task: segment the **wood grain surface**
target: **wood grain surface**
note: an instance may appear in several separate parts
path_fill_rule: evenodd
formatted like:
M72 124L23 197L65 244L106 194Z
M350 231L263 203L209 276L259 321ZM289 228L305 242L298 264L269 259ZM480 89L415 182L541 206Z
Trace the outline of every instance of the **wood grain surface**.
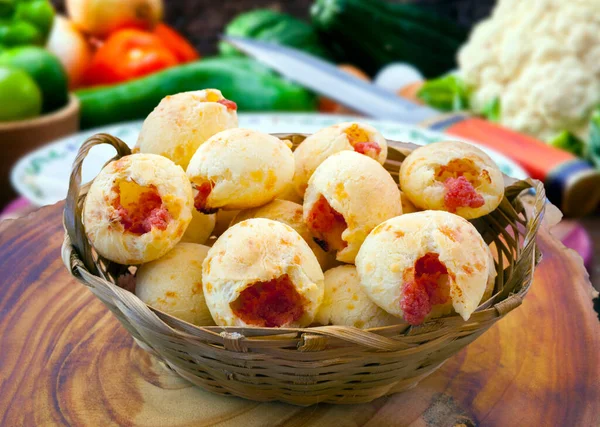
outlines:
M143 351L96 298L82 285L70 277L59 258L63 235L61 223L62 203L38 211L24 218L0 222L0 426L80 425L85 426L124 425L162 426L207 425L251 427L275 425L296 426L452 426L457 425L600 426L600 323L592 307L590 285L580 259L543 231L539 242L545 258L536 272L535 282L523 305L501 321L413 390L362 405L347 406L319 405L303 408L283 404L257 403L237 398L220 397L201 390L180 379Z

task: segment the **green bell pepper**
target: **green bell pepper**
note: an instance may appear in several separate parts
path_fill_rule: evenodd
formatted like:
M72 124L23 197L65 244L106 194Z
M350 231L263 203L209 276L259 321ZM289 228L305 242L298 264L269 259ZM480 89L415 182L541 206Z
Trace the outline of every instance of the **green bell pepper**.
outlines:
M4 48L25 45L44 45L46 41L52 26L55 13L52 5L49 0L0 0L0 50Z
M586 149L586 145L584 141L579 138L574 134L566 130L561 132L548 141L546 142L550 145L565 151L567 151L579 157L583 157L585 153Z
M443 111L456 111L467 110L469 107L469 91L465 83L459 76L451 75L445 75L435 79L427 80L417 92L417 97L428 105Z

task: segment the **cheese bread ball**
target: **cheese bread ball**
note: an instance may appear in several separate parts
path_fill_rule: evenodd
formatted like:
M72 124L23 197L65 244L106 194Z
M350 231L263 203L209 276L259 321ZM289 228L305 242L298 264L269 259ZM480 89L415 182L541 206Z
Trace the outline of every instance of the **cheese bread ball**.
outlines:
M289 226L280 222L262 218L254 218L239 223L233 226L215 242L203 264L203 287L207 305L216 323L221 326L299 327L304 327L312 323L317 310L322 301L324 289L323 274L315 256L301 236Z
M364 123L352 122L346 122L322 129L306 138L294 151L296 166L294 178L294 185L298 194L303 196L311 176L319 165L330 156L341 151L348 150L357 152L370 157L383 164L387 157L387 140L373 127Z
M303 221L303 206L289 201L277 199L261 207L240 211L233 220L231 226L246 219L257 218L264 218L282 222L290 226L306 241L318 260L320 265L323 270L330 268L334 262L334 257L323 250L314 240L307 226Z
M180 242L185 242L203 244L209 239L215 227L216 221L216 214L211 214L207 215L199 212L195 209L192 209L192 219L183 236Z
M199 146L212 136L222 130L238 127L237 108L235 103L224 98L219 90L213 89L207 89L198 91L184 92L164 97L156 108L148 115L144 122L137 141L137 149L142 153L151 153L165 156L186 169L191 158Z
M454 311L467 320L478 306L488 285L491 259L488 247L473 225L459 216L444 211L425 211L398 216L381 224L367 237L356 258L356 265L363 289L373 301L388 313L403 318L408 324L417 325L427 319Z
M292 179L294 172L294 160L292 151L285 142L271 135L251 130L237 128L221 132L208 139L193 156L187 169L187 174L195 188L195 208L204 213L212 213L221 208L228 210L245 209L260 206L274 199L282 192Z
M298 194L295 189L293 182L289 182L289 183L282 191L277 197L278 199L291 201L292 202L297 203L301 205L303 202L303 197L299 195Z
M387 326L401 322L399 319L387 313L371 301L360 285L360 281L355 265L344 265L329 270L324 273L325 287L324 298L315 318L316 322L323 325L339 325L352 326L363 329Z
M371 230L385 220L402 214L401 199L399 189L390 174L375 160L352 151L341 151L325 160L316 170L310 179L303 206L303 214L304 220L315 239L324 250L334 252L338 261L353 263L356 255L362 243Z
M230 226L232 221L237 215L241 211L237 210L226 211L224 210L220 210L215 214L216 218L216 222L215 227L213 231L213 235L217 237L221 236Z
M401 198L401 202L403 214L412 213L420 211L408 198L401 190L400 192Z
M499 205L503 198L504 192L504 183L503 176L498 167L489 156L475 146L463 142L449 141L435 143L420 147L413 151L402 163L400 171L400 185L404 193L414 205L421 209L442 210L454 213L467 219L478 218L491 212Z
M139 267L136 276L136 284L135 293L143 302L156 309L190 323L200 326L209 326L215 324L210 314L204 298L202 286L202 263L208 253L209 247L192 243L179 243L163 257Z
M91 185L85 200L83 217L87 236L95 250L104 257L115 262L127 265L148 262L161 257L179 242L192 218L193 200L191 185L182 169L167 158L153 154L133 154L111 162L103 168Z

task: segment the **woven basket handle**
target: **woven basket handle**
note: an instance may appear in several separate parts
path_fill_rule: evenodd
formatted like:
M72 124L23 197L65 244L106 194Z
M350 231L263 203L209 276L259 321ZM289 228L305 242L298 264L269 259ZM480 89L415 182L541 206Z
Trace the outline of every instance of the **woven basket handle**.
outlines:
M96 265L92 257L92 252L90 244L86 236L82 218L83 208L85 197L89 188L90 184L81 185L81 172L84 161L92 147L104 144L108 144L114 147L117 153L108 163L112 161L117 160L124 156L131 154L131 151L125 142L118 138L104 133L100 133L88 138L81 146L74 161L70 177L69 186L63 217L63 224L68 234L72 244L84 265L89 272L95 275L99 273Z

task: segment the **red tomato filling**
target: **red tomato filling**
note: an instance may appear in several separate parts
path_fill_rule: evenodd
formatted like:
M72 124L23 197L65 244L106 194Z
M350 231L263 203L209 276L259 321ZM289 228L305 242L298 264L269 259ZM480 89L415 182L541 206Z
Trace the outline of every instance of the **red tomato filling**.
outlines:
M151 185L142 191L139 195L136 201L131 201L124 206L122 205L120 188L118 185L115 189L118 195L113 205L118 213L120 221L126 231L140 235L147 233L153 228L165 231L171 218L171 216L166 208L162 207L162 200L156 188Z
M347 136L348 140L353 147L355 151L359 153L376 159L381 151L381 147L375 142L369 140L369 133L355 123L347 128L344 132Z
M347 229L347 224L343 216L332 208L324 196L321 195L310 211L307 220L307 224L314 237L315 242L321 246L326 251L334 250L337 251L344 249L348 244L342 238L342 232Z
M206 206L207 200L211 192L213 187L212 183L207 181L200 184L194 184L194 188L196 191L194 198L194 205L197 210L205 214L209 214L216 213L217 209L210 208Z
M285 275L267 282L258 282L243 290L237 299L230 305L234 314L249 325L265 327L279 327L288 325L293 322L298 320L304 313L304 298L299 294L288 276L289 275Z
M444 203L450 212L454 213L459 207L479 208L485 204L484 198L477 192L471 183L463 175L456 178L449 178L444 181L444 185L446 189L446 193L444 197Z
M362 154L375 158L379 155L381 151L381 147L375 142L368 141L366 142L359 142L353 145L355 151Z
M227 109L235 111L237 110L237 104L233 101L225 99L220 99L222 100L217 101L217 103L221 104L227 107Z
M445 205L449 211L454 213L458 208L463 207L477 208L483 206L485 202L482 196L476 191L476 187L480 186L483 180L491 182L489 175L486 170L479 170L471 159L456 159L451 161L447 164L439 167L436 172L436 180L442 182L446 189L444 200Z
M413 277L404 284L403 292L403 296L400 302L401 308L404 314L404 318L410 325L417 325L422 323L426 317L431 311L433 305L443 304L449 301L449 287L447 283L447 269L444 264L439 261L439 255L434 253L427 253L415 262Z

